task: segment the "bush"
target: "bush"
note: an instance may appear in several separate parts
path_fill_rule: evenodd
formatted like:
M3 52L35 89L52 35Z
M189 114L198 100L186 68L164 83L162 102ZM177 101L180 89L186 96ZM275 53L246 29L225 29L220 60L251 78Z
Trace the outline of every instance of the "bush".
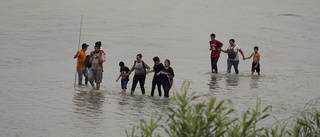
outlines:
M155 130L160 127L166 132L162 133L166 136L175 137L216 137L216 136L251 137L260 136L265 137L274 136L272 137L293 136L311 136L320 137L320 120L319 118L320 112L314 109L313 111L302 114L302 117L295 119L296 123L292 125L292 128L285 126L276 125L272 127L260 127L256 124L271 115L272 107L268 106L263 109L260 109L261 100L257 98L256 107L254 108L250 108L242 113L242 118L232 118L231 115L235 113L230 100L223 100L218 103L215 97L209 96L208 101L196 102L199 97L203 97L206 95L197 95L194 91L189 97L187 93L190 85L190 81L185 81L181 88L182 94L176 93L178 95L173 99L177 105L177 108L166 106L167 112L165 116L167 117L165 124L158 124L163 117L159 116L154 112L149 123L145 119L141 119L140 125L133 127L132 132L126 130L127 137L150 137L154 136L159 137L164 136L159 133L154 133ZM158 117L155 121L155 117Z

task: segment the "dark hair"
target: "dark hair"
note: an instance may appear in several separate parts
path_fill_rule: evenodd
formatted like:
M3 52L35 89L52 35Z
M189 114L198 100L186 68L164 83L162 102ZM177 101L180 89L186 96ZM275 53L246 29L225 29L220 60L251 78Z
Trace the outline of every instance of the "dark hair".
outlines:
M259 50L259 48L260 47L256 46L253 48Z
M169 67L171 63L169 59L164 60L167 61L169 65Z
M153 58L153 61L160 61L159 56L158 58L157 56Z
M228 40L231 41L234 43L235 43L235 40L233 39Z
M141 58L142 58L142 54L141 53L136 55L139 56Z
M96 45L101 46L101 41L97 41L95 44L96 46L98 46Z
M98 45L95 45L95 49L96 47L100 48L102 46Z
M215 34L213 33L209 36L213 37L211 36L215 37Z
M85 43L82 44L82 49L84 49L89 46L90 45L88 45Z
M120 67L125 66L123 61L122 60L119 64Z

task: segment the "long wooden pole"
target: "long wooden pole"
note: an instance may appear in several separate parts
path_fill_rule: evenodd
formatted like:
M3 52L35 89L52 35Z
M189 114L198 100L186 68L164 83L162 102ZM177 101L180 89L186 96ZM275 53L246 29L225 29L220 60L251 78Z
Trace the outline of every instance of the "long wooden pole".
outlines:
M81 19L80 28L79 40L78 45L78 52L80 49L80 43L81 39L82 25L83 19L83 15L81 15ZM76 62L76 67L75 76L74 85L74 89L76 87L76 83L77 69L77 64Z

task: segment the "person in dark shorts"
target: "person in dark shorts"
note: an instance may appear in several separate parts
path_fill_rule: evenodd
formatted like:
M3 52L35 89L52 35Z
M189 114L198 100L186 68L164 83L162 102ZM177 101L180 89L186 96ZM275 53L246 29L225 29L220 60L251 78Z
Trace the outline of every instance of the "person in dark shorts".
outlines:
M163 65L160 61L159 56L158 58L157 56L153 58L154 64L153 69L150 71L148 72L152 73L150 72L154 72L154 76L152 82L151 96L155 95L154 94L155 88L157 85L159 95L161 98L162 93L161 92L161 76L158 76L157 73L159 73L161 70L163 66Z
M129 68L125 66L124 62L121 61L119 64L120 68L120 74L116 81L117 83L118 81L121 77L121 89L125 92L127 88L127 85L129 80L129 76L125 75L129 72Z
M254 53L250 54L252 55L244 59L251 59L249 58L253 57L252 70L251 68L252 73L251 74L253 75L255 71L259 74L257 75L260 75L260 53L258 53L259 48L257 47L259 46L255 46L254 49Z

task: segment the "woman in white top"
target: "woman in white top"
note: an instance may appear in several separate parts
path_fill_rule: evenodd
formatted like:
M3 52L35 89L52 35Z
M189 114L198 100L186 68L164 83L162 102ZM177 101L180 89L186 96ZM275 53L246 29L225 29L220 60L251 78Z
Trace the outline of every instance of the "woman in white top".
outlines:
M222 52L227 53L228 53L227 68L227 73L230 74L231 72L231 68L233 64L236 74L240 73L239 72L238 68L239 60L238 51L240 52L243 58L244 61L245 57L244 54L239 45L235 45L235 41L234 39L230 39L229 41L230 45L227 50L223 50L221 49Z

